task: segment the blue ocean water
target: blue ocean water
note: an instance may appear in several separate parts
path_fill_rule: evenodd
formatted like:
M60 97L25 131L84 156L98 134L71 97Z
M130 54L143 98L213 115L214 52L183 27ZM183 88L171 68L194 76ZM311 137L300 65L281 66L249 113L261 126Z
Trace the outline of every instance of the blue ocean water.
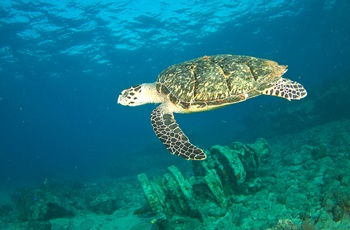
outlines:
M149 3L138 0L112 1L56 1L2 0L0 6L0 186L16 186L28 183L42 183L48 178L72 178L85 180L103 177L117 177L136 174L157 167L162 168L182 160L170 155L153 133L149 120L154 104L133 108L120 106L116 103L119 93L125 88L139 83L155 81L159 73L169 65L205 55L230 53L255 56L275 60L281 64L288 64L289 70L285 76L301 83L309 90L308 100L316 99L320 94L319 90L340 78L349 79L350 48L348 23L350 6L348 0L268 1L261 0L221 1L153 1ZM256 127L255 132L249 125L249 117L258 109L265 108L276 112L280 107L298 103L270 97L261 97L219 110L189 115L176 115L176 119L194 144L204 148L217 144L226 144L236 140L253 140L258 137L267 137L273 133ZM292 131L303 129L305 124L295 123ZM350 109L345 107L341 114ZM271 125L271 129L279 129Z

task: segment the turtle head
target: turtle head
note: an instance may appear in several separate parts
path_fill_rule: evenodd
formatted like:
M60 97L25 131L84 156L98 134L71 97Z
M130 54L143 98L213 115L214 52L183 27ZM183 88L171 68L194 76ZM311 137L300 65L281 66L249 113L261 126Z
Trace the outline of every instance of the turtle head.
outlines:
M159 98L159 94L156 92L155 85L154 83L143 83L145 84L136 85L128 88L122 91L118 98L118 103L125 106L137 106L149 103L157 103L161 102Z

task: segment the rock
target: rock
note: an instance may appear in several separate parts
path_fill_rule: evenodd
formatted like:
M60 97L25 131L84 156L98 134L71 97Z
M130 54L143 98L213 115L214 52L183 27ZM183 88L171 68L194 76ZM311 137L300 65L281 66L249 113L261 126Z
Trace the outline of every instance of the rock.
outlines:
M13 209L11 205L9 204L4 204L0 205L0 216L4 216L8 215L12 210L13 212Z
M248 191L252 193L255 193L261 189L262 185L262 179L260 178L255 178L254 180L249 182L248 187Z
M350 176L344 176L342 177L340 183L341 181L341 185L347 187L345 186L350 186Z
M25 229L30 230L51 230L52 227L50 222L48 221L29 221L27 224L27 228Z
M51 201L46 203L46 207L45 210L43 214L43 218L44 220L48 220L56 218L69 217L74 215L74 213L67 207L62 203L56 200L57 201ZM41 219L40 217L39 219Z
M91 210L97 213L104 213L110 215L117 209L116 201L117 201L115 197L109 196L105 194L101 194L93 198L94 199L90 202L90 206Z
M287 194L286 205L288 208L296 209L297 210L301 207L308 203L308 199L306 195L303 193L301 193L299 189L291 187L291 188L287 190Z
M314 147L307 145L303 145L300 150L300 151L295 152L295 154L291 155L286 155L284 158L284 162L285 160L286 164L294 166L299 166L305 162L311 159L311 152L313 151Z
M276 199L279 204L285 205L287 201L287 195L284 193L279 194L277 195L277 199Z
M344 216L344 212L342 208L338 205L337 205L333 208L332 212L333 216L333 220L336 222L340 221L343 217Z
M328 156L329 155L328 152L327 146L324 144L319 144L321 145L316 146L311 149L311 154L313 158L317 160L318 159L324 158Z
M331 227L334 227L329 225L333 222L330 216L326 210L321 210L321 211L318 218L316 225L315 223L315 228L318 229L336 229Z
M39 221L48 220L56 218L69 217L74 216L73 209L67 201L67 200L53 193L52 191L40 190L21 189L14 194L12 198L16 206L16 212L18 213L18 217L20 221Z
M300 228L294 223L290 220L289 219L286 219L282 220L278 220L277 224L271 229L275 230L299 230Z
M350 207L350 194L349 194L347 195L346 195L344 200L344 204L346 207Z
M89 230L93 229L95 225L95 221L91 219L85 219L78 225L78 229L81 230Z
M263 157L265 157L269 155L270 153L270 148L268 143L265 139L261 138L258 138L254 144L248 144L246 145L253 149L255 154L256 154L257 158L257 160L259 160Z

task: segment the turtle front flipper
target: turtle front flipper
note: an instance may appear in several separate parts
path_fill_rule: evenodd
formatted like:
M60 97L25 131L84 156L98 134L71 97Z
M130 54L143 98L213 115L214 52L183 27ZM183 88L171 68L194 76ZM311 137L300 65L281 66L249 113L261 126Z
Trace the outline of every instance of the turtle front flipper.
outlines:
M179 156L184 158L188 160L203 160L206 158L206 154L200 149L190 143L187 137L180 128L176 122L172 113L167 112L163 110L161 106L159 106L152 111L151 118L151 123L154 131L157 136L171 153Z
M262 93L262 94L276 96L284 98L290 101L291 100L299 100L307 96L307 92L303 86L299 83L285 78L281 78L280 80L275 83L272 87L265 89Z

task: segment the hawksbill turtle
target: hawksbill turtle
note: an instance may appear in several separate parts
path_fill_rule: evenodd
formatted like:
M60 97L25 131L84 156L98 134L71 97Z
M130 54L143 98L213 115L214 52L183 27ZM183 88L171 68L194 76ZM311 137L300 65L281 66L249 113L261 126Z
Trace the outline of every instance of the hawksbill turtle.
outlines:
M152 83L146 83L133 86L122 91L118 98L118 103L122 105L133 106L137 106L149 103L161 103L151 112L151 124L156 135L171 153L189 160L203 160L207 157L203 150L190 143L189 139L182 131L174 118L173 113L188 113L206 111L219 108L240 102L261 95L268 95L280 97L290 100L297 100L306 97L307 93L304 87L299 83L286 78L281 77L287 71L287 66L281 65L274 61L248 56L234 55L226 54L222 55L205 56L170 66L160 73L156 82Z

